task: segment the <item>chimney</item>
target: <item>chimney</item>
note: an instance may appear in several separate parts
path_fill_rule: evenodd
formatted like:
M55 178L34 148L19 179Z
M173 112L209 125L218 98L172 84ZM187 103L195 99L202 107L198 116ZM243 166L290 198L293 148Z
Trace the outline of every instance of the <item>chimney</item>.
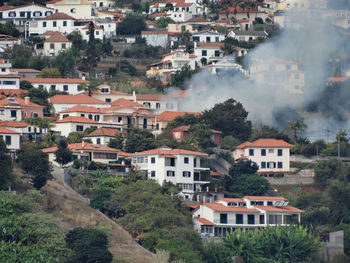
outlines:
M136 94L134 90L133 93L133 101L136 102Z
M84 73L82 73L82 77L81 75L82 80L86 80L86 77Z
M25 105L29 105L30 101L30 97L25 97Z
M82 141L82 147L83 149L85 145L85 141Z

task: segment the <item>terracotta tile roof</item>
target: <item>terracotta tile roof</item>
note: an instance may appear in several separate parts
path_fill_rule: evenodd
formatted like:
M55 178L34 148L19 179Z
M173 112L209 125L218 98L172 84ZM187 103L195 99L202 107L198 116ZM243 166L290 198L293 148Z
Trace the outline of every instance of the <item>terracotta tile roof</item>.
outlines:
M192 3L179 3L174 6L176 7L186 7L191 6L194 4Z
M190 94L191 93L187 90L174 90L166 95L167 97L178 98L185 98L189 96Z
M183 3L186 1L184 0L167 0L166 4L167 3L172 3L170 4L179 3Z
M141 35L156 34L168 34L168 32L163 30L163 31L154 30L152 31L141 31Z
M151 16L156 17L168 16L167 15L167 13L161 12L158 12L151 14Z
M143 81L129 81L129 84L132 86L138 86L136 87L142 86L146 86L147 84L147 82Z
M174 155L190 155L205 156L203 157L209 156L205 153L204 153L192 151L180 149L166 149L158 148L156 149L140 152L132 154L135 155L169 155L167 154Z
M206 206L211 209L216 211L229 212L247 212L254 213L258 213L260 212L256 209L249 208L243 207L236 207L226 206L222 204L218 203L205 203L202 205Z
M68 116L68 117L62 119L55 122L56 124L59 123L81 123L96 124L100 124L99 122L83 117L72 116Z
M12 72L27 73L40 73L40 71L39 70L24 68L12 68L11 70Z
M215 226L215 224L208 220L204 218L194 217L194 220L198 221L198 222L202 224L200 225L204 225Z
M163 100L161 99L165 96L161 94L137 94L136 96L136 100L138 100L145 101L143 100L152 101L158 101Z
M294 207L287 205L289 206L282 207L266 206L254 206L258 209L259 209L270 212L292 212L303 213L304 211Z
M91 97L84 95L56 95L50 98L49 97L49 102L53 104L103 104L107 105L108 103L105 102L92 97Z
M129 100L122 98L117 100L116 100L111 103L112 106L116 106L133 107L145 107L145 106L139 103Z
M228 10L229 15L230 14L237 13L243 13L247 14L248 12L251 13L255 13L257 12L257 8L243 8L238 5L237 7L230 7L223 9L219 10L219 14L226 14Z
M45 32L41 34L39 35L41 36L49 36L54 34L58 32L59 31L52 31L50 30Z
M198 48L221 48L225 45L221 42L198 42L197 47Z
M218 201L233 202L243 202L245 201L241 198L221 198L217 200L216 199L216 203Z
M221 174L217 172L210 172L210 175L215 177L215 176L219 177L217 176L221 176Z
M76 105L68 109L62 111L59 113L67 113L76 112L93 113L101 113L101 112L98 108L90 106Z
M18 7L12 6L0 6L0 11L3 11L10 10Z
M4 127L0 127L0 134L21 134L18 132L14 131L10 129L8 129Z
M83 143L78 143L68 144L67 148L73 152L79 152L82 150L100 151L107 152L118 152L118 150L116 149L100 145L94 145L90 143L85 142ZM48 148L42 149L43 152L50 153L57 151L58 147L52 147Z
M29 91L20 89L17 90L9 89L1 89L0 92L0 98L3 97L18 97L22 94L25 94Z
M239 149L243 149L249 147L289 147L294 147L294 145L288 143L283 140L279 139L267 138L262 138L252 142L246 142L234 148Z
M115 135L120 133L120 131L116 129L108 128L99 128L89 134L84 137L88 137L103 136L111 137L114 137Z
M244 196L243 199L253 200L258 201L263 201L265 200L270 201L268 200L275 201L286 201L287 199L281 196Z
M104 29L94 23L94 29L97 30L102 30ZM89 29L89 24L84 27L83 28L84 30Z
M24 122L16 121L0 121L0 126L3 127L21 128L29 127L30 125Z
M18 103L16 104L14 104L8 101L8 98L3 98L5 99L0 100L0 105L20 105L22 107L33 107L44 108L44 106L39 105L29 101L28 104L26 104L24 99L18 97L14 97L16 98L12 98Z
M64 13L58 12L56 12L49 16L42 18L38 19L41 20L76 20L76 19Z
M20 76L16 75L8 75L2 74L4 75L0 75L0 78L20 78Z
M70 40L68 40L68 38L59 32L52 34L49 38L44 41L45 42L70 42Z
M201 205L199 204L190 204L186 206L193 209L199 208L198 207Z
M89 81L77 78L21 78L21 80L25 80L32 83L59 83L76 84L88 84L89 82Z
M348 80L349 78L350 80L350 77L330 77L329 76L328 81L333 82L344 82Z
M197 116L198 116L201 114L197 112L178 112L168 111L164 111L156 117L156 121L159 122L169 122L173 121L176 117L181 117L185 115L186 114L191 114Z
M188 131L190 129L190 125L182 125L184 126L180 126L171 130L171 132L181 132Z

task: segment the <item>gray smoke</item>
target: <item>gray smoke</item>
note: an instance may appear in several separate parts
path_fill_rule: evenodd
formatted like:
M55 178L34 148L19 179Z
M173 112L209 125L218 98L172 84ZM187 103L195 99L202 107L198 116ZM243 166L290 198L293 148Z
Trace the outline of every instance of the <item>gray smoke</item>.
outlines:
M249 68L255 61L276 58L294 61L299 64L299 68L305 72L305 86L303 95L293 95L278 87L267 82L258 84L251 80L239 74L225 74L217 76L210 74L207 70L202 70L187 82L187 86L194 86L191 90L192 94L188 100L183 103L181 110L192 111L200 111L211 108L214 104L233 98L242 103L249 113L249 117L255 124L266 124L276 126L281 129L285 129L288 121L293 121L302 116L310 128L307 135L312 138L319 138L323 136L323 130L331 128L335 129L346 128L348 124L350 108L344 108L341 103L344 98L350 99L350 90L343 90L342 98L335 94L333 98L324 99L327 80L331 73L330 60L339 54L349 50L349 37L336 27L327 19L322 19L318 10L303 12L289 12L286 27L280 35L259 45L246 56L244 63ZM328 105L324 108L318 106L318 100ZM338 118L340 113L347 117L343 119Z

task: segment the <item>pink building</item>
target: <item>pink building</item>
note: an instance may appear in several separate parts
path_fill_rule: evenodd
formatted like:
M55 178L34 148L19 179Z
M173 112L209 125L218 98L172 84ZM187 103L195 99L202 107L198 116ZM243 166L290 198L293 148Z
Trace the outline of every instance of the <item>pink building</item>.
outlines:
M190 129L190 125L184 125L171 130L169 132L172 137L173 138L179 141L180 141L187 138L189 129ZM214 144L219 145L220 145L221 141L221 136L222 132L220 131L215 130L211 129L212 134L211 135L211 140Z

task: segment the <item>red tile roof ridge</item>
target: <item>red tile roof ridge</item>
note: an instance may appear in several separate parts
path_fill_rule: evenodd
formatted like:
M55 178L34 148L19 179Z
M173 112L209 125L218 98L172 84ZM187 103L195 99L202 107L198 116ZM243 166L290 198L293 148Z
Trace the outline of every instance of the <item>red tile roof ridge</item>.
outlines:
M158 149L149 150L141 152L134 153L134 155L163 155L167 154L176 155L191 155L206 156L204 157L208 156L208 154L200 152L190 151L191 150L175 149L170 149L156 148Z
M59 113L66 113L77 112L94 113L101 113L101 110L98 108L92 106L76 105L72 107L62 111Z
M24 122L18 121L0 121L0 126L3 127L9 127L18 128L22 128L30 126L30 125Z
M136 102L122 98L116 100L111 103L112 106L117 106L134 107L146 107L146 106Z
M0 134L20 134L20 133L10 129L4 128L6 127L1 127L0 125Z
M246 142L241 144L234 148L237 149L243 149L249 147L286 147L290 148L295 146L293 145L288 143L281 139L267 138L260 138L253 142Z
M119 130L111 128L106 128L102 127L100 128L99 128L85 136L86 137L103 136L113 137L117 134L122 133Z
M72 122L79 123L83 123L96 124L100 124L102 123L83 117L73 116L69 116L67 117L62 119L55 122L56 124L59 123L74 123Z
M198 116L201 114L197 112L184 112L168 111L164 111L156 117L158 119L155 121L164 122L169 122L173 121L176 117L181 117L187 114Z
M286 201L287 199L282 196L244 196L243 199L256 200L277 200Z
M202 224L203 225L215 226L215 224L208 220L204 218L196 217L194 217L194 221L195 220Z
M75 84L79 83L83 83L87 84L90 83L89 81L77 78L21 78L22 82L24 80L28 81L32 83L71 83Z
M225 211L230 212L228 211L237 212L250 212L259 213L259 210L258 210L254 208L238 207L226 206L220 203L203 203L202 205L206 206L211 209L217 211Z
M289 205L283 207L267 206L254 206L255 208L260 209L265 211L276 212L297 212L302 213L305 211L300 209L299 209Z
M82 142L84 143L78 143L68 144L67 148L73 152L75 152L83 150L87 150L104 151L113 152L117 152L120 150L100 145L94 145L90 143L86 142ZM50 153L56 152L58 148L56 145L55 147L51 147L42 149L43 152Z

